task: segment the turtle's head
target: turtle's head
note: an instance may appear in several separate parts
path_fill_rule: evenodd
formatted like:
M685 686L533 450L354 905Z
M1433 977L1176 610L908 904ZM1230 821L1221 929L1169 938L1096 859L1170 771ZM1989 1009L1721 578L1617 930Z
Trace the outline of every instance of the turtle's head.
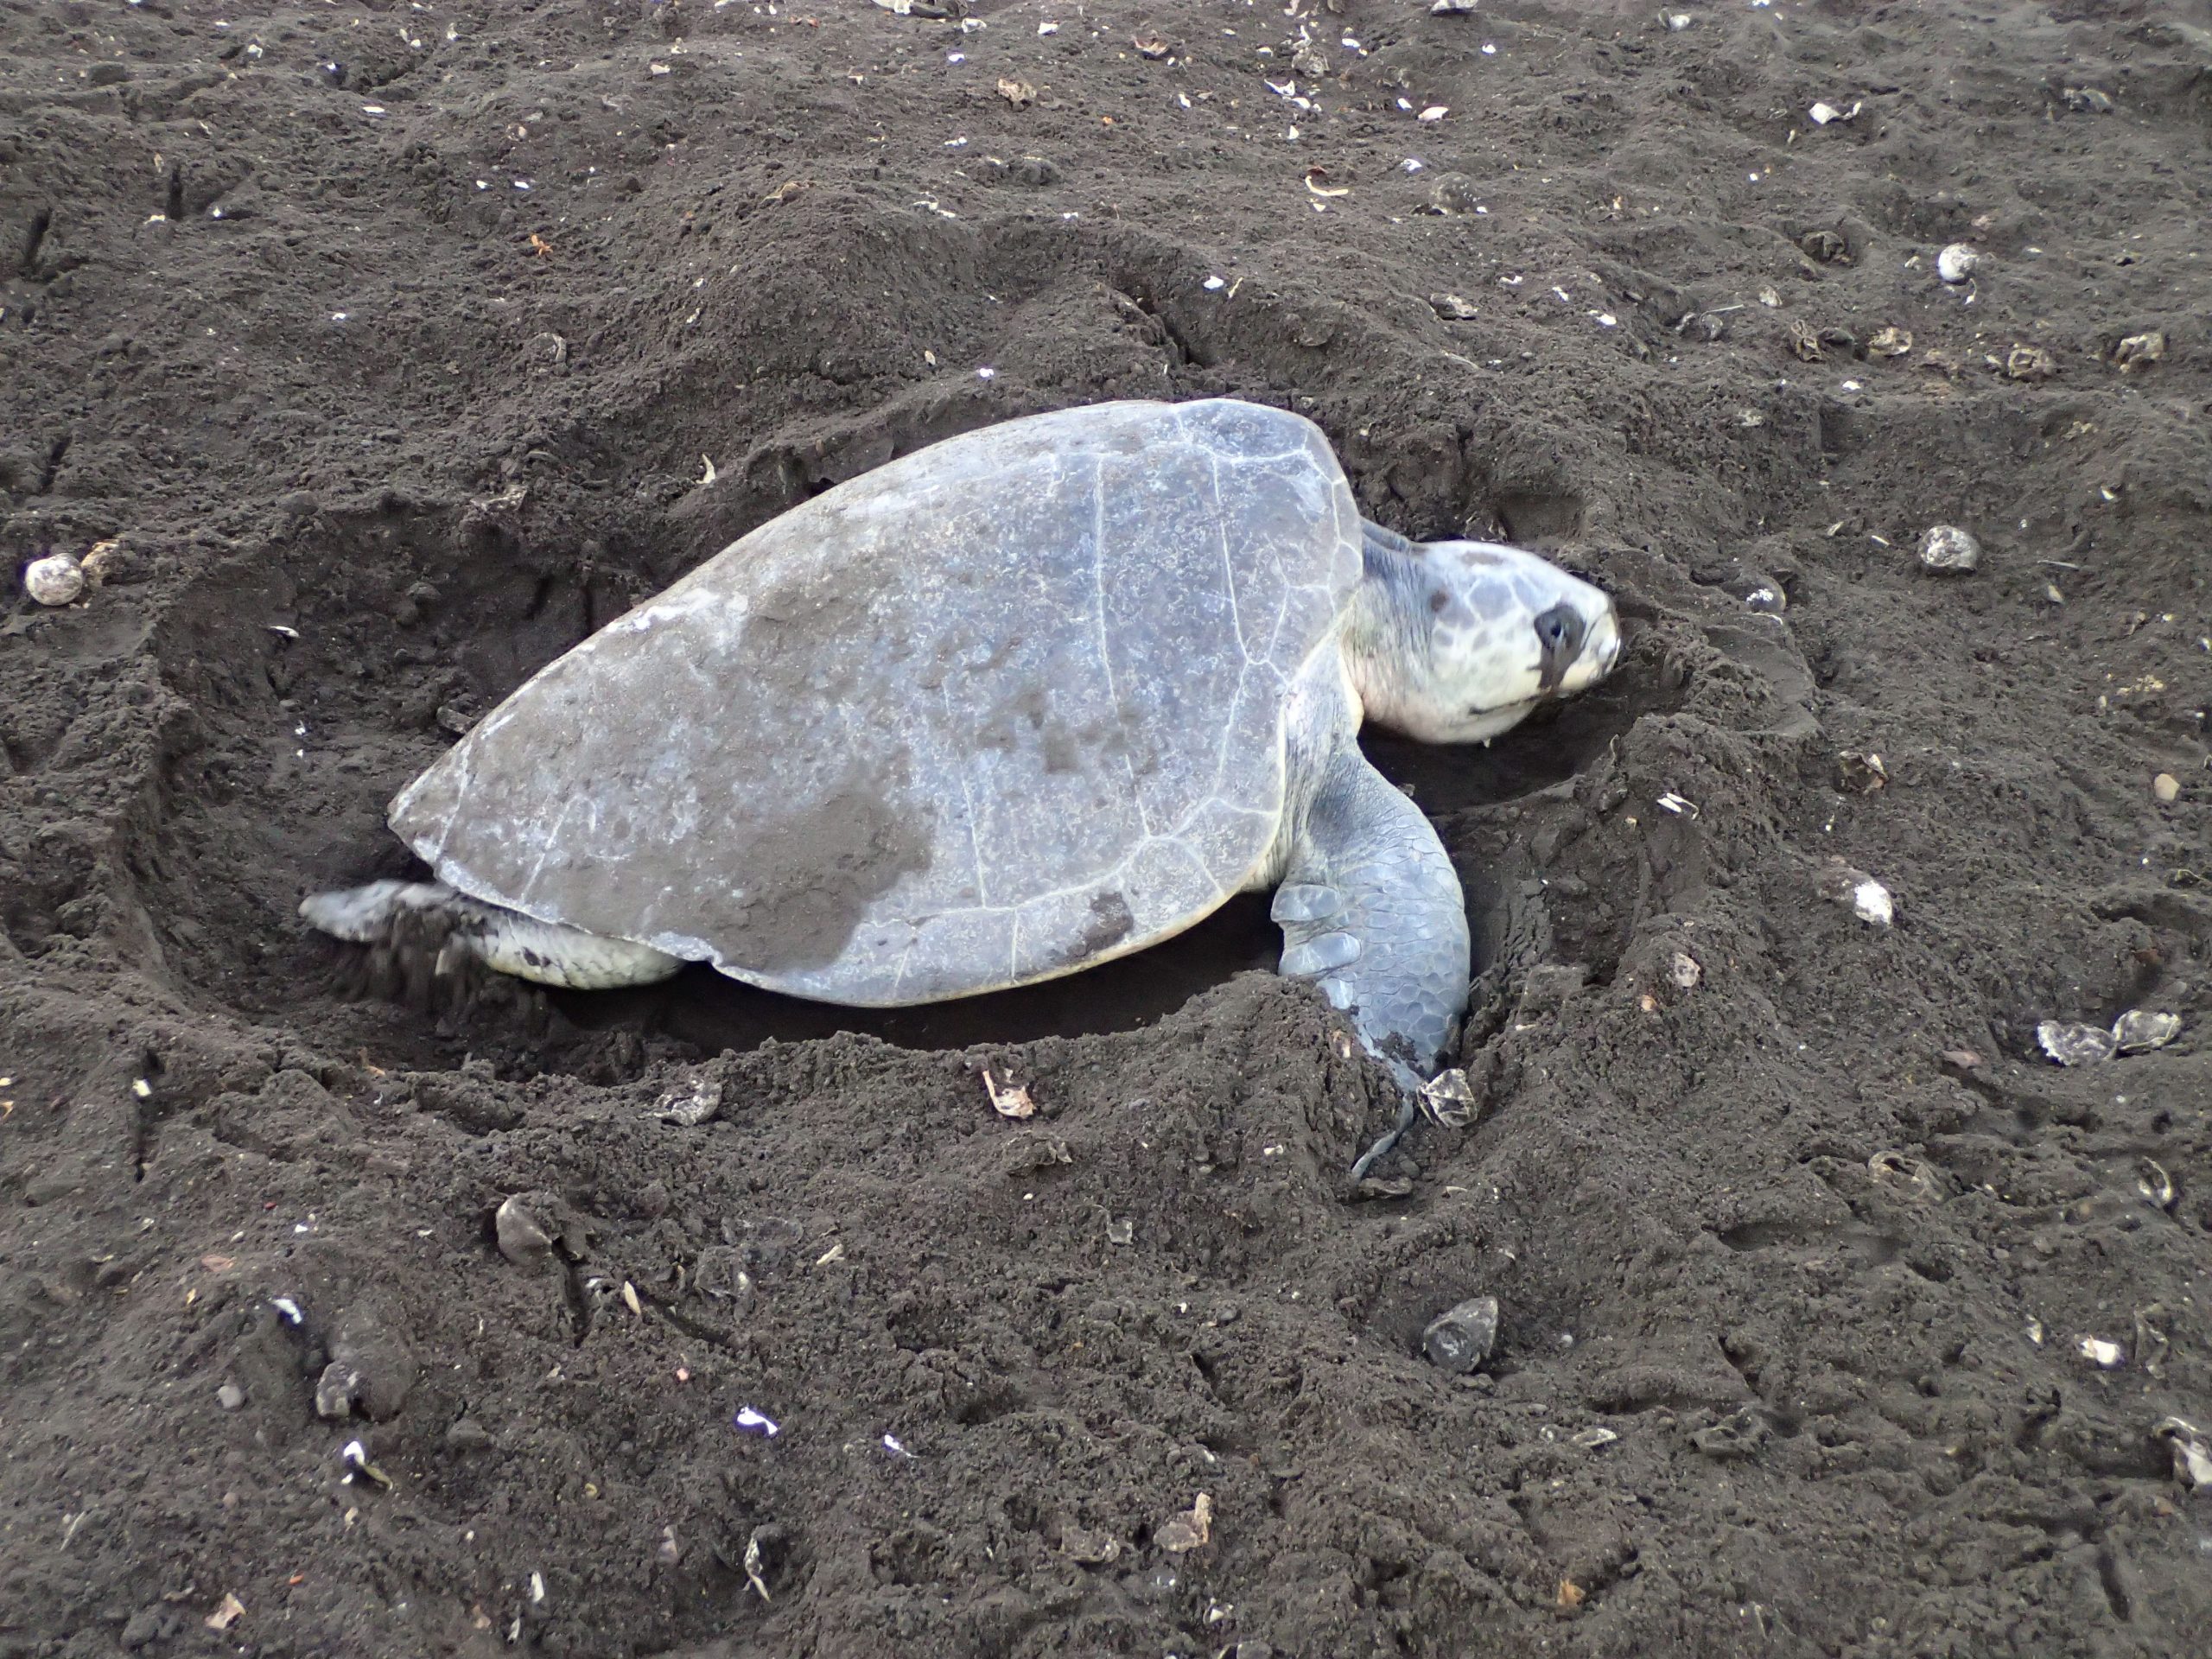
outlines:
M1530 552L1503 544L1467 541L1407 543L1402 552L1369 538L1364 615L1347 638L1349 664L1369 717L1425 741L1464 742L1487 740L1520 722L1542 700L1580 691L1606 676L1618 658L1621 639L1613 605L1605 593Z

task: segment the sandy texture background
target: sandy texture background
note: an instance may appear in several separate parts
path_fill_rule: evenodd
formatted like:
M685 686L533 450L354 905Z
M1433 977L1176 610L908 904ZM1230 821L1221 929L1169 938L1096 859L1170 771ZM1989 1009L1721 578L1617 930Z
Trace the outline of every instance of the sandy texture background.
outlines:
M1275 1655L2181 1655L2212 1627L2212 1498L2177 1478L2172 1415L2212 1427L2212 777L2206 772L2212 496L2212 20L2202 5L1765 3L1530 4L983 3L943 18L863 3L15 3L0 6L0 552L103 551L81 602L0 619L0 1654ZM1342 1171L1389 1110L1315 1001L1272 978L1263 904L1113 970L1027 995L856 1021L694 975L651 994L431 1004L356 994L350 961L293 916L304 890L407 868L379 816L390 794L532 669L772 513L928 440L1027 411L1126 395L1276 401L1324 424L1371 515L1408 534L1501 533L1548 549L1620 596L1630 645L1604 690L1487 752L1370 748L1433 814L1467 880L1487 959L1465 1047L1480 1120L1411 1138L1383 1198L1349 1195ZM2174 1044L2066 1071L2037 1052L2036 1025L2174 1013ZM1429 1317L1478 1294L1504 1309L1490 1370L1454 1382L1417 1353ZM495 1249L493 1211L521 1193L556 1238L534 1268ZM1822 896L1838 858L1892 894L1887 929ZM1974 575L1929 575L1915 550L1936 523L1980 537ZM1035 1119L992 1113L984 1065L1033 1090ZM1934 269L1951 243L1980 256L1956 286Z

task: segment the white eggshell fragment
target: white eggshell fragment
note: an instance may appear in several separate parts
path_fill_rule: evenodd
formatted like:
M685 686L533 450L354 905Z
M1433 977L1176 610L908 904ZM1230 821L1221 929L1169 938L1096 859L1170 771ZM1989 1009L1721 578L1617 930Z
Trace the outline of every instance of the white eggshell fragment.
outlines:
M2166 1443L2171 1458L2175 1478L2186 1488L2193 1491L2212 1487L2212 1436L2190 1421L2171 1415L2159 1422L2153 1432L2156 1438Z
M1972 276L1980 262L1980 257L1974 249L1965 244L1953 244L1943 248L1937 256L1936 267L1940 280L1948 284L1955 285L1965 283Z
M27 594L39 605L53 607L66 606L76 601L85 589L85 578L77 559L67 554L53 554L31 562L24 569L22 581Z
M2122 1014L2111 1030L2119 1053L2127 1054L2145 1052L2164 1046L2178 1036L2183 1024L2179 1017L2171 1013L2137 1009Z
M2119 1344L2092 1337L2084 1337L2079 1342L2079 1351L2082 1357L2102 1369L2115 1369L2125 1363L2125 1353Z
M2088 1024L2044 1020L2037 1027L2037 1043L2045 1055L2057 1065L2069 1067L2101 1062L2111 1058L2117 1052L2118 1041L2112 1031Z
M1852 892L1852 905L1855 916L1871 925L1885 927L1891 925L1894 918L1893 901L1888 890L1878 881L1869 878L1856 884Z
M1849 906L1859 919L1872 926L1889 927L1894 919L1894 901L1887 887L1866 872L1853 868L1840 858L1830 858L1816 880L1815 887L1821 897L1831 902Z
M1925 569L1942 574L1970 574L1977 569L1980 552L1977 540L1967 531L1955 525L1939 524L1929 527L1923 535L1919 550L1919 562Z

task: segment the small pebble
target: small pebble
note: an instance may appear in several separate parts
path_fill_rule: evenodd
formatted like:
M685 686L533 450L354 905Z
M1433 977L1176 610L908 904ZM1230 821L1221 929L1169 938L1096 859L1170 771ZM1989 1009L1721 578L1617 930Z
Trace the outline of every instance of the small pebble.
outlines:
M2177 801L2180 792L2180 783L2174 774L2161 772L2152 779L2152 791L2155 798L2160 804L2171 804Z
M239 1409L245 1404L246 1397L244 1389L233 1382L226 1381L219 1387L217 1393L219 1403L225 1411L234 1411Z
M2154 330L2123 338L2114 350L2113 359L2114 365L2122 372L2133 372L2154 364L2162 359L2166 349L2166 337L2162 331Z
M1423 1333L1423 1350L1429 1360L1449 1375L1459 1376L1478 1370L1490 1356L1495 1343L1500 1313L1499 1303L1494 1297L1478 1297L1459 1303L1431 1322Z
M40 605L54 608L73 603L84 591L85 580L78 561L67 554L53 554L31 562L24 569L22 580L27 594Z
M552 1239L547 1230L516 1195L504 1201L494 1216L499 1250L505 1257L518 1267L532 1268L545 1262L552 1252Z
M356 1396L361 1389L362 1378L357 1370L334 1359L326 1367L318 1382L314 1398L315 1409L319 1416L330 1421L344 1421L352 1415Z
M1980 262L1980 256L1968 245L1953 244L1943 248L1937 256L1936 269L1940 280L1947 284L1955 285L1965 283L1973 276Z
M1845 749L1838 755L1838 779L1840 786L1854 793L1867 794L1885 789L1888 781L1885 766L1878 753Z
M492 1435L471 1418L464 1416L451 1425L444 1436L445 1444L449 1449L460 1452L472 1452L488 1449L494 1444Z
M1944 574L1968 574L1977 569L1980 556L1979 543L1970 533L1955 525L1941 524L1931 526L1924 532L1919 548L1919 563L1929 571Z

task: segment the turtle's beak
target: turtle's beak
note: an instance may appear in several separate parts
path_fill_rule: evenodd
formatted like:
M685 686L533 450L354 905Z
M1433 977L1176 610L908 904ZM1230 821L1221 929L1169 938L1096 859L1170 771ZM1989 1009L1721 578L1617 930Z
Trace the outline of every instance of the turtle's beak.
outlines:
M1622 639L1616 612L1610 602L1586 640L1585 655L1597 665L1590 678L1594 682L1609 675L1618 660L1622 648Z

